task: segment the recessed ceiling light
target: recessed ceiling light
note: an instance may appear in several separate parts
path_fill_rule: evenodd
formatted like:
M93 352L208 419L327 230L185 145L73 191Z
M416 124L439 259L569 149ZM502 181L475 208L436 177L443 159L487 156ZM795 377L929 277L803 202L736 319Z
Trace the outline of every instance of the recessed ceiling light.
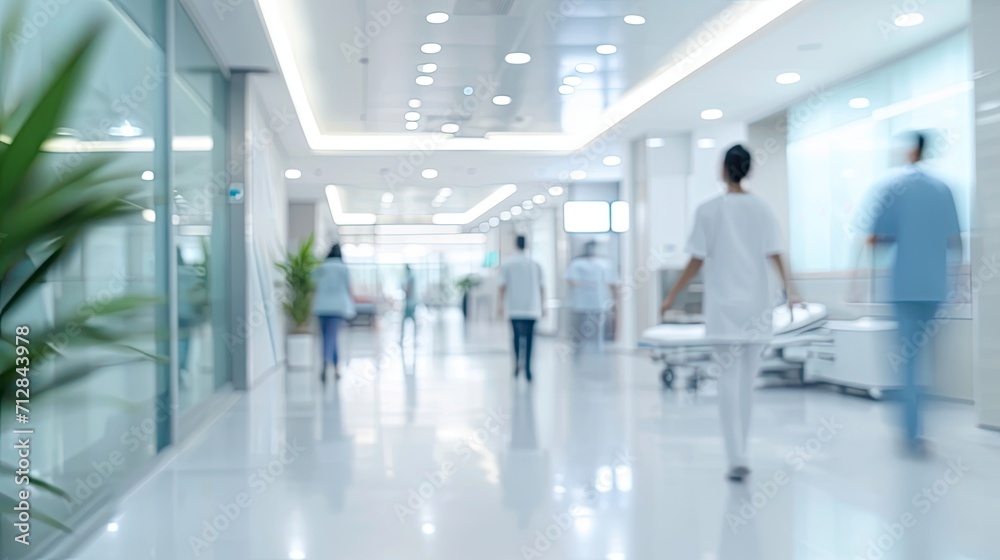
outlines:
M548 193L549 191L550 196L556 197L561 196L564 192L564 191L563 187L556 185L558 186L553 186L549 188Z
M421 46L421 52L428 54L434 54L439 53L442 49L441 45L436 43L426 43Z
M443 133L452 134L457 133L460 128L458 124L454 123L446 123L442 125L441 130Z
M435 179L438 175L438 171L434 169L425 169L421 171L421 176L425 179Z
M499 216L501 221L507 221L511 219L512 215L509 211L502 211Z
M539 205L544 204L546 200L546 197L542 194L537 194L532 197L532 202Z
M586 171L582 170L575 170L570 172L570 178L574 180L581 180L586 179L587 175Z
M563 79L563 84L575 87L580 85L583 81L582 77L576 76L568 76Z
M515 216L519 215L523 212L523 208L520 206L513 206L510 210L511 214Z
M120 529L118 523L112 522L108 523L106 528L108 532L116 532Z
M606 166L612 167L620 165L621 161L621 157L614 155L610 155L603 158L602 163Z
M301 178L302 174L301 170L295 169L287 169L285 172L285 178L293 180ZM143 178L145 178L145 174L144 176Z
M610 44L604 44L596 47L596 51L598 54L607 55L615 54L617 51L617 46Z
M776 83L783 85L789 85L797 83L801 81L801 75L797 73L793 72L783 73L776 77Z
M409 100L408 105L411 108L420 108L422 104L422 102L418 99L413 99Z
M596 71L596 65L589 63L581 63L577 64L575 68L577 72L586 74L587 73L592 73Z
M451 196L453 194L453 190L451 188L445 187L439 190L438 196L442 198L446 198Z
M424 523L421 528L422 532L425 534L429 535L434 533L435 531L435 527L433 524L429 523Z
M464 95L469 96L473 95L474 91L474 88L470 86L466 86L463 90Z
M505 56L505 61L510 64L525 64L531 60L530 54L519 52L513 52L515 53L510 53Z
M394 194L390 192L386 192L382 195L381 200L382 204L386 205L391 204L394 200Z
M624 22L631 25L641 25L647 22L644 17L639 15L626 15L624 18Z
M849 107L855 109L864 109L870 107L871 103L869 99L861 97L851 99L848 103Z
M417 77L415 81L418 85L425 86L431 85L434 81L432 77L427 75L422 75Z
M902 14L895 18L894 22L897 27L911 27L919 25L925 21L925 17L921 13L915 12L910 12L912 13Z
M497 227L500 225L500 221L498 217L491 217L488 222L491 227Z
M647 138L646 141L646 148L661 148L665 146L665 139L661 138Z
M406 122L405 127L406 129L411 131L416 130L419 126L417 122L411 122L413 121L409 122Z
M420 113L415 111L412 111L405 113L404 118L408 121L418 121L421 117Z
M698 148L703 149L711 149L716 147L716 143L714 139L710 138L702 138L697 141Z
M700 117L704 120L716 120L721 119L724 115L723 111L718 109L710 109L702 112Z
M484 233L489 231L490 227L488 223L486 222L482 222L479 226L479 230Z
M148 170L143 172L141 176L142 180L147 181L153 181L155 177L153 171Z
M447 22L449 19L449 14L442 12L435 12L427 15L426 17L426 21L433 24L438 24Z
M559 93L564 95L568 95L574 93L575 89L573 86L565 85L561 85L558 89Z
M511 97L504 95L497 95L492 100L494 104L500 106L509 105L512 101Z
M424 73L433 73L438 69L438 65L434 63L425 63L417 66L417 71Z

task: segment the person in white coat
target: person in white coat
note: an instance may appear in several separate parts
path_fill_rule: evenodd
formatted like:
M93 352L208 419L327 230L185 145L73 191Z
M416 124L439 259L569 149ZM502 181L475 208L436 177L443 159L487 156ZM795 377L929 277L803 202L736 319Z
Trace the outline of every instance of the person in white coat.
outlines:
M686 248L691 260L661 306L661 315L672 307L678 295L704 266L704 313L707 338L723 342L716 349L713 357L719 370L718 388L721 424L729 463L728 477L734 481L743 481L749 474L747 445L751 415L753 383L760 367L762 352L771 338L771 310L783 298L790 306L796 300L782 259L783 245L780 227L772 210L763 199L744 190L741 183L751 170L752 160L750 153L740 144L726 151L721 175L726 185L726 193L704 203L697 209L693 228ZM768 260L777 269L784 287L784 295L770 293L768 282Z

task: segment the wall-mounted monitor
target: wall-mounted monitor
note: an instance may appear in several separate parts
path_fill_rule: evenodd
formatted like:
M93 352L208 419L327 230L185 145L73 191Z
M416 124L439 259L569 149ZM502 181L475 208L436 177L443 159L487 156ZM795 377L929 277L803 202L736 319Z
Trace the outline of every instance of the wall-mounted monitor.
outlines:
M563 207L564 229L567 233L605 233L611 231L611 214L609 202L603 201L570 201L565 203Z

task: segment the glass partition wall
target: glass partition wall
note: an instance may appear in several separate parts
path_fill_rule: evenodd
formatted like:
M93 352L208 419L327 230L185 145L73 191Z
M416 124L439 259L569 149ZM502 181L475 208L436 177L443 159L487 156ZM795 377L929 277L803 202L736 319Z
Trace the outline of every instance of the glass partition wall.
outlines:
M107 345L75 344L73 331L53 341L60 352L30 371L36 382L72 374L78 365L92 359L102 365L76 381L31 397L31 476L60 488L64 496L32 486L31 547L15 544L12 512L2 497L17 495L13 477L4 475L0 484L0 558L33 558L68 535L59 525L80 528L117 493L132 485L154 465L156 455L179 436L173 430L178 418L231 382L231 373L225 347L219 347L227 307L221 304L228 280L223 259L212 259L228 244L221 205L226 205L226 139L227 79L186 13L176 0L78 0L71 2L28 0L15 40L0 43L12 65L5 75L3 110L9 115L17 101L49 79L88 21L99 20L105 25L75 105L47 144L38 173L57 178L100 158L110 158L110 172L123 177L135 191L129 199L136 211L116 221L89 229L74 251L34 288L24 304L0 317L2 337L12 339L15 325L28 325L39 331L77 313L96 317L111 299L129 295L153 296L160 301L126 317L95 320L126 320L134 351L122 352ZM4 402L0 415L0 463L17 465L13 430L22 428ZM46 255L44 247L34 247L17 270L29 275ZM165 45L177 44L175 68L168 68ZM0 26L6 22L12 2L0 2ZM165 30L173 29L176 36L166 39ZM168 14L173 14L173 26L166 25ZM160 362L145 355L160 355Z

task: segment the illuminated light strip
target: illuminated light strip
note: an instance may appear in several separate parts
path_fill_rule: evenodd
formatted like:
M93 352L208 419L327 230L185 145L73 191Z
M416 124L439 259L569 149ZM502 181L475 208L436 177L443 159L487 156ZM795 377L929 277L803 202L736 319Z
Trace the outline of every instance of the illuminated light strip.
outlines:
M375 226L374 231L374 235L427 235L461 234L462 230L461 226L457 225L407 224L385 224Z
M969 92L974 90L975 85L973 81L965 81L940 91L909 99L872 111L872 118L876 121L881 121L896 117L954 96Z
M375 214L363 213L344 213L336 185L327 185L325 191L333 220L338 225L372 225L376 223L377 218Z
M502 186L471 208L465 212L459 213L439 213L434 215L432 220L435 224L456 225L466 225L478 218L514 194L517 190L516 184L508 184Z
M53 138L44 142L40 150L50 153L128 153L154 152L155 148L155 141L151 138L140 138L118 141L87 141L74 138L66 138ZM177 136L172 141L173 150L179 152L211 152L214 148L214 139L209 136ZM0 142L9 145L12 140L7 134L0 136Z
M478 233L463 233L459 234L436 234L401 236L396 235L374 236L374 244L381 246L391 245L478 245L486 242L486 234ZM355 242L353 236L341 234L341 243ZM366 242L371 243L372 236L357 236Z
M698 37L710 29L703 25L676 50L685 64L676 63L664 68L629 91L582 134L546 134L492 133L483 138L457 138L442 134L327 135L321 133L309 101L281 15L280 0L258 0L264 23L309 146L313 151L348 152L406 152L417 150L466 151L557 152L574 152L582 149L655 98L768 25L806 0L765 0L735 4L741 8L726 8L736 19L706 41ZM695 43L701 50L700 57L688 58L682 50ZM712 21L724 21L725 11L714 17Z

